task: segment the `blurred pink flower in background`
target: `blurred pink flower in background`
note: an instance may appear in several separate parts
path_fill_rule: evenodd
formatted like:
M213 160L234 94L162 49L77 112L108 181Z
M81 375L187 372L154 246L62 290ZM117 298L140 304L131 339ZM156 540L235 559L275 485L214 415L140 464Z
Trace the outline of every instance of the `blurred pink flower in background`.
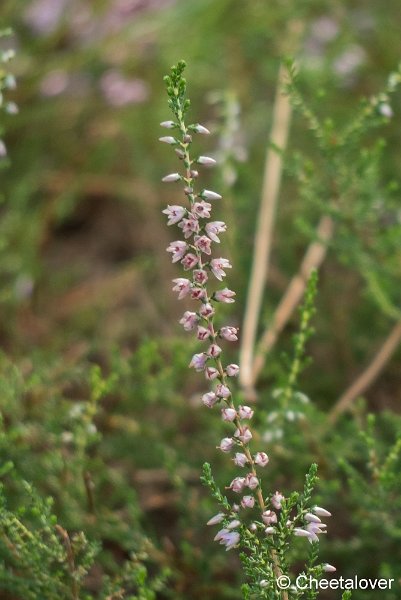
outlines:
M117 107L129 104L134 104L141 103L147 100L149 96L149 89L147 84L142 80L138 78L127 78L118 71L113 69L105 72L100 81L100 86L103 94L108 103Z
M25 20L32 29L38 33L44 34L48 34L54 31L58 26L65 10L68 4L68 0L36 0L28 6L25 12Z

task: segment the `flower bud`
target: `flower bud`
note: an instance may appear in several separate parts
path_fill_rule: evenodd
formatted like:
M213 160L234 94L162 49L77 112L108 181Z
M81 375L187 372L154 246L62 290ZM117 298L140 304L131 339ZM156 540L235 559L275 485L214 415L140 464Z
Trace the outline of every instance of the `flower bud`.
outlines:
M312 510L312 512L319 516L324 517L330 517L332 516L330 512L323 508L318 506L315 506Z
M244 477L235 477L228 488L237 493L241 493L245 486L246 485L246 481Z
M235 444L235 442L233 438L226 437L228 438L223 438L220 443L220 446L217 447L223 452L227 453L231 451Z
M227 376L232 377L237 376L239 372L239 366L235 364L229 364L228 366L227 364L226 370ZM241 417L244 418L251 418L249 417Z
M164 121L160 123L160 126L165 128L170 129L177 127L177 125L174 121L168 120L170 121Z
M240 522L238 519L234 519L225 527L230 530L239 527L241 523Z
M210 131L205 127L199 124L197 124L192 127L192 129L193 131L200 134L206 135L210 134Z
M239 406L238 412L241 419L251 419L254 413L254 411L248 406Z
M194 354L189 365L190 369L192 366L196 371L200 372L204 370L208 357L205 353Z
M181 180L182 176L178 173L171 173L162 178L162 182L175 182Z
M170 136L162 136L164 137L160 137L159 140L161 142L172 145L173 144L177 143L177 141L174 137Z
M336 572L337 568L327 563L326 563L324 564L323 565L323 571L328 572Z
M216 388L216 395L218 396L226 399L227 398L231 395L231 392L227 385L222 384L218 384Z
M219 194L213 191L204 189L199 193L199 197L203 198L201 199L212 200L218 200L222 199L222 196Z
M321 519L317 516L311 513L306 513L305 516L305 520L309 522L317 523L321 523Z
M228 341L237 341L238 339L237 335L238 331L238 329L234 327L227 326L220 328L219 332L219 336ZM231 366L238 366L236 365L228 365ZM239 367L238 370L239 372Z
M205 375L206 379L210 380L210 381L215 379L219 376L219 372L216 368L212 367L207 367L205 370Z
M241 501L241 504L243 508L253 508L255 503L255 501L254 497L250 495L247 495L243 497Z
M202 400L203 404L209 408L212 408L219 400L215 393L211 391L207 393L206 393L202 396Z
M224 519L225 515L224 513L218 513L210 519L207 523L207 525L211 526L219 523Z
M213 166L216 164L216 160L210 157L206 156L199 156L196 162L199 164L206 166Z
M249 473L246 477L246 486L253 490L257 488L259 484L259 480L258 479L253 473Z
M267 525L271 525L272 524L277 523L277 516L275 512L271 510L265 510L262 514L262 518L263 522Z
M208 318L213 315L215 311L213 307L210 303L206 303L202 305L199 311L200 315L205 318Z
M261 467L265 467L268 463L269 462L269 458L267 454L263 452L259 452L255 454L254 459L255 464L256 464Z
M208 356L213 357L211 358L216 358L221 354L222 350L217 344L211 344L207 352Z
M219 302L226 303L235 303L234 296L237 294L233 291L228 289L229 288L224 288L223 290L219 290L214 293L214 299Z
M282 509L281 508L281 504L283 499L284 501L284 496L280 493L277 490L274 495L272 497L271 501L274 507L278 510Z
M242 431L238 429L236 431L234 435L244 444L247 444L252 438L252 433L249 428L249 427L246 426L242 428Z
M233 459L235 464L240 467L244 467L248 462L248 460L247 456L243 453L238 453L238 451L235 455L234 459Z
M196 313L190 311L186 311L183 316L179 321L179 322L183 327L185 331L192 331L195 327L199 319L199 318Z
M231 422L234 421L237 415L235 409L231 408L225 408L221 410L222 418L225 421Z

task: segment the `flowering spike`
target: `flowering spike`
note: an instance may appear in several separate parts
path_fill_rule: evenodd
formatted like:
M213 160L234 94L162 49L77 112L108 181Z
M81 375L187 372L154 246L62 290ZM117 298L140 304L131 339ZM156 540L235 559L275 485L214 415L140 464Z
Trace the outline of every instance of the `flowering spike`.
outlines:
M180 262L187 276L174 279L173 291L178 293L178 299L188 298L197 303L196 312L187 310L179 321L186 331L193 331L197 339L204 344L202 349L192 356L189 367L203 373L207 382L215 382L201 397L202 405L211 409L219 404L221 417L227 427L231 427L231 432L221 440L217 448L225 454L237 450L232 459L237 468L246 470L246 474L234 477L227 489L242 496L237 503L232 503L222 495L212 480L210 470L205 468L204 482L210 486L214 497L220 501L223 510L208 521L208 526L223 522L223 527L214 538L229 550L240 544L242 532L246 534L246 542L254 535L259 547L264 544L273 565L272 573L280 575L282 567L275 557L274 550L282 540L284 526L296 536L306 537L310 543L318 541L326 526L319 518L331 514L319 507L311 508L306 502L298 507L298 513L289 517L285 510L290 504L283 506L284 497L280 492L267 496L263 493L258 471L269 464L268 454L262 451L252 452L250 446L253 435L249 426L244 424L253 417L254 411L250 406L238 405L235 401L230 379L238 375L240 367L233 362L225 366L221 359L225 344L219 345L220 340L232 342L238 340L238 327L216 325L215 320L218 316L219 303L234 303L235 292L227 287L211 291L209 285L215 283L214 278L221 282L226 276L226 270L233 268L228 259L215 256L215 244L220 243L220 234L226 232L227 224L221 220L210 221L213 201L221 200L222 196L213 190L197 189L198 171L194 169L195 163L206 166L216 165L215 159L202 155L195 159L191 156L192 133L209 134L208 130L200 124L186 125L185 116L190 103L186 98L186 83L182 75L185 64L180 62L165 79L169 101L175 120L162 122L162 126L168 129L177 129L176 136L164 136L159 140L174 147L175 152L181 160L182 173L171 173L162 179L167 182L182 181L185 201L185 205L169 205L163 212L168 218L168 226L177 224L184 240L172 241L167 249L172 255L173 263ZM261 517L246 523L242 509L253 509L257 505ZM280 520L276 511L281 511ZM267 540L265 536L274 536Z

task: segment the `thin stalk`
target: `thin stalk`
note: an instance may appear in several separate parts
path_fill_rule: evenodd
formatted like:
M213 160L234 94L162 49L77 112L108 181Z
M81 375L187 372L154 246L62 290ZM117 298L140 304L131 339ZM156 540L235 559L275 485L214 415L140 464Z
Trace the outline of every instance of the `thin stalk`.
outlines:
M281 149L286 148L288 137L292 110L289 99L283 92L286 74L285 66L280 65L273 111L273 122L265 164L262 192L262 198L259 213L257 219L258 224L255 241L251 274L249 284L241 339L240 358L240 382L244 390L252 386L252 367L258 322L262 304L264 287L269 268L275 218L281 179L283 162L281 154L271 147L271 142Z

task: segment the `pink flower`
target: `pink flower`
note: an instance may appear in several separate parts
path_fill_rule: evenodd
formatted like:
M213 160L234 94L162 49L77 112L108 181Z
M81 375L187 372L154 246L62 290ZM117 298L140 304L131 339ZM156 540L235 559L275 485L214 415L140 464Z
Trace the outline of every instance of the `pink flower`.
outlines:
M198 233L199 231L199 223L197 219L192 215L190 214L188 218L186 218L182 219L178 225L178 227L182 229L184 234L184 238L188 238L194 233Z
M269 462L269 458L267 454L263 452L259 452L255 454L254 459L255 464L256 464L261 467L265 467L268 463Z
M246 484L246 479L243 477L237 477L232 480L232 481L229 487L229 489L230 489L237 493L241 493L243 490Z
M228 303L233 303L236 301L233 299L236 294L234 291L227 289L229 288L225 288L222 290L216 291L214 295L214 299L219 302Z
M215 379L219 376L219 372L216 368L212 367L206 367L205 371L205 375L206 379L210 380L210 381Z
M206 295L206 290L205 290L202 288L193 288L191 292L191 298L197 300L201 300L205 299Z
M231 422L234 421L237 415L236 410L232 408L225 408L221 410L222 418L225 421Z
M265 533L268 535L274 534L275 532L275 528L273 527L268 527L265 529Z
M336 572L336 568L333 566L327 563L323 564L323 571L328 572Z
M281 504L283 499L284 501L284 496L280 493L277 490L274 495L272 497L271 501L275 509L280 510L281 508Z
M203 404L209 408L212 408L219 400L219 399L214 392L210 391L211 392L206 393L202 396L202 400Z
M241 504L243 508L253 508L255 503L255 501L254 497L250 495L247 495L243 497L241 501Z
M193 210L198 217L203 218L210 218L210 213L212 206L211 204L204 201L200 201L202 202L198 202L193 205ZM207 224L206 226L206 231L207 229Z
M177 278L172 281L176 284L173 288L172 288L174 292L178 292L178 299L180 300L187 296L191 289L191 283L188 279L182 278Z
M186 213L186 209L184 207L177 205L169 205L166 209L162 211L162 213L167 215L168 216L168 220L167 225L169 226L178 223L183 217Z
M227 437L222 439L218 448L222 451L226 453L230 452L234 446L235 442L233 438L231 438Z
M229 326L225 326L220 329L219 332L220 337L227 340L228 341L237 341L238 339L237 335L238 331L238 329L234 327Z
M252 438L252 433L249 428L249 427L246 426L242 428L242 431L238 429L236 431L234 435L244 444L247 444Z
M175 182L181 180L182 176L178 173L171 173L162 178L162 182Z
M228 366L227 364L226 370L227 376L232 377L237 376L239 373L239 366L235 364L229 364ZM241 417L244 418L249 418L247 417Z
M196 371L200 372L204 370L208 357L205 353L194 354L189 365L190 369L192 366Z
M223 529L218 532L219 533L215 536L214 541L219 541L220 544L226 546L226 551L227 551L235 547L239 543L240 539L240 534L236 531L231 531L227 529Z
M241 419L251 419L254 413L254 411L248 406L239 406L239 414Z
M216 395L218 396L226 399L227 398L231 395L231 392L229 388L223 384L218 384L216 387Z
M232 266L229 261L228 259L222 258L215 258L217 259L212 259L210 264L212 272L218 280L222 281L222 278L226 276L224 269L231 268L232 268Z
M221 353L222 349L216 344L211 344L207 352L208 356L209 356L212 358L217 358Z
M210 303L206 303L202 305L199 311L200 315L205 318L207 318L211 316L216 312Z
M212 200L219 200L223 197L221 195L213 191L204 189L199 193L199 197L203 198L201 199Z
M208 276L206 271L202 269L198 269L193 271L193 279L194 283L196 283L202 285L206 283L208 279Z
M201 326L198 326L197 333L197 339L203 341L209 338L211 334L209 329L206 328Z
M234 459L234 463L238 466L240 467L244 467L248 462L248 460L247 456L243 453L238 453L238 451L235 455Z
M208 255L212 254L211 253L211 240L206 236L201 236L199 237L195 237L195 246L201 251Z
M277 522L277 516L275 512L270 510L267 510L262 513L262 518L263 522L267 525L273 524Z
M225 515L224 513L218 513L210 519L207 523L208 526L214 525L219 523L224 519Z
M208 236L215 242L219 243L220 241L218 234L226 231L227 227L225 223L221 221L213 221L215 222L210 222L206 224L205 229Z
M188 270L192 269L197 265L198 261L199 260L197 256L191 253L187 253L181 261L182 266L183 264L184 270Z
M167 249L167 252L171 252L172 254L172 262L174 263L179 261L184 255L187 249L187 245L186 242L178 240L178 241L171 242Z
M246 477L246 486L253 490L258 487L259 483L259 481L257 477L252 473L249 473Z
M190 311L186 311L183 316L180 320L179 323L183 326L185 331L190 331L194 329L199 319L199 318L196 313Z

